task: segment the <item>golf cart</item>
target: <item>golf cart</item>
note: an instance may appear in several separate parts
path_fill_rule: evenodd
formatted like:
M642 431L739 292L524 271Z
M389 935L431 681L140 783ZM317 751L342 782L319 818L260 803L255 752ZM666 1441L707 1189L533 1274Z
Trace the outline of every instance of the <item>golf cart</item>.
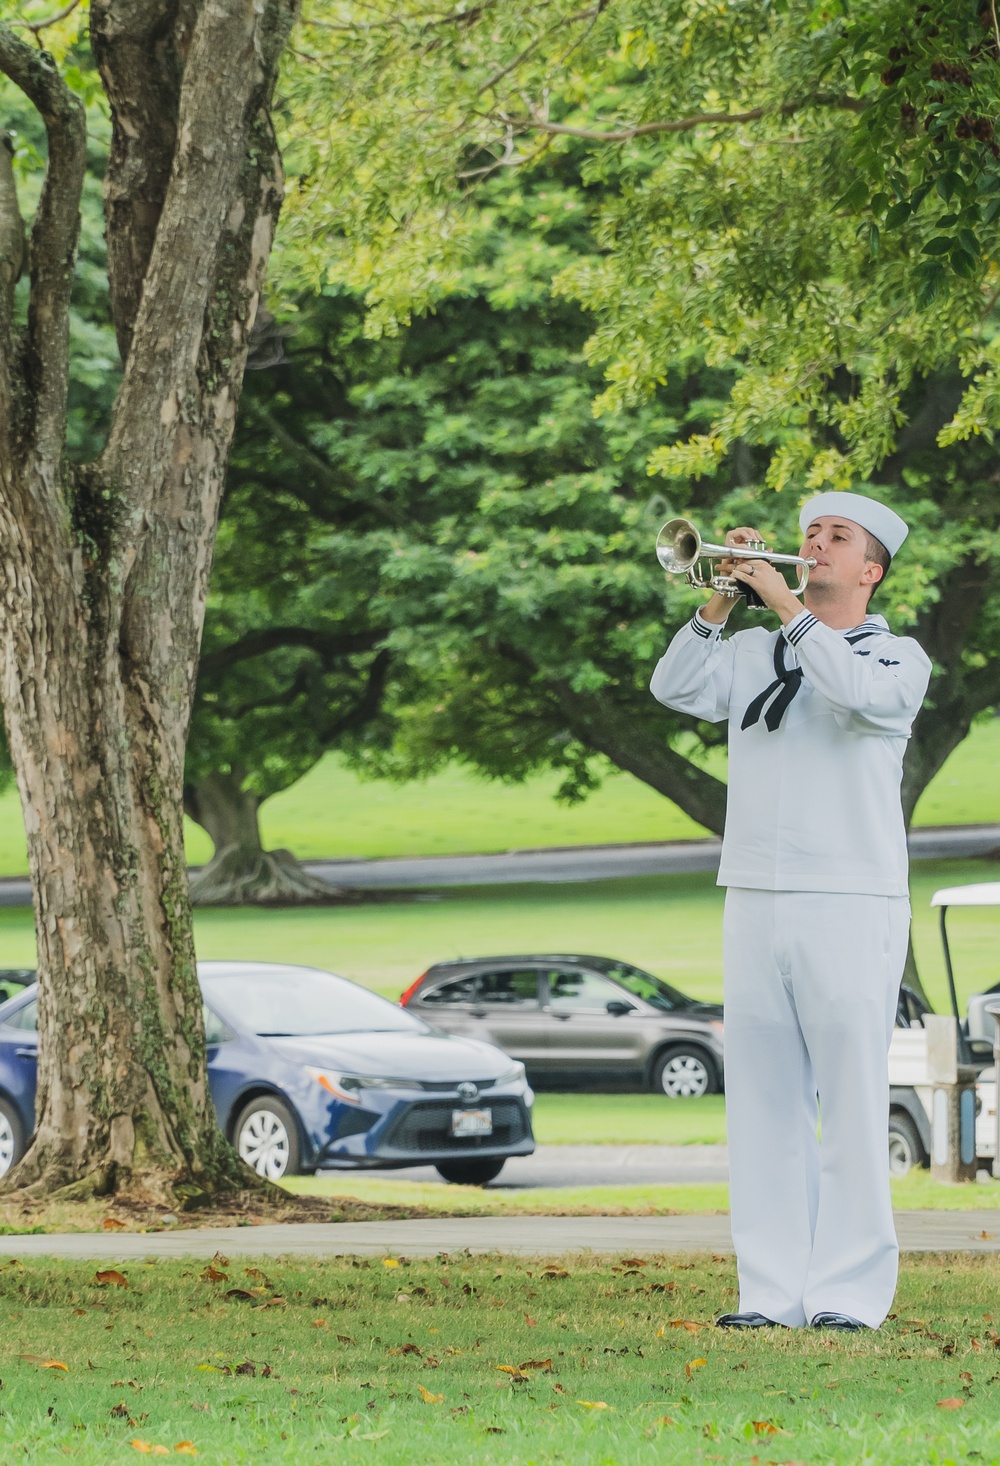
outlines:
M947 911L952 907L1000 906L1000 881L939 890L933 895L931 905L940 909L940 927L952 1009L958 1024L959 1059L977 1070L976 1093L976 1159L987 1170L996 1156L997 1132L997 1073L993 1053L995 1024L990 1009L1000 1007L1000 983L970 998L965 1018L960 1015L947 928ZM889 1054L890 1104L889 1131L890 1173L896 1177L904 1175L915 1165L930 1166L932 1088L928 1070L928 1037L921 1018L927 1009L909 992L908 1020L894 1029Z

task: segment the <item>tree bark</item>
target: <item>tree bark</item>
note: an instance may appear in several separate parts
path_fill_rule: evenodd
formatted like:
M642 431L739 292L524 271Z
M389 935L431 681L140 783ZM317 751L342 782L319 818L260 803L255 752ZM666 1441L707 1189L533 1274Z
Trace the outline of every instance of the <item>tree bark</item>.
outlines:
M187 814L206 830L216 847L210 863L191 877L191 899L194 906L215 906L328 904L343 894L340 889L307 873L288 849L263 850L259 822L259 798L245 788L243 771L215 771L185 790L185 807Z
M84 114L50 59L0 24L0 68L23 90L45 120L49 148L46 178L32 233L29 324L22 340L3 321L0 376L0 666L7 731L22 801L34 888L39 974L39 1060L36 1134L6 1185L75 1194L117 1192L177 1206L253 1182L218 1131L206 1080L204 1035L183 848L182 791L184 752L220 495L247 348L281 197L281 169L268 112L278 58L292 22L296 0L92 0L92 40L112 112L116 142L107 182L111 302L126 365L105 452L96 463L72 472L64 461L68 318L85 149Z

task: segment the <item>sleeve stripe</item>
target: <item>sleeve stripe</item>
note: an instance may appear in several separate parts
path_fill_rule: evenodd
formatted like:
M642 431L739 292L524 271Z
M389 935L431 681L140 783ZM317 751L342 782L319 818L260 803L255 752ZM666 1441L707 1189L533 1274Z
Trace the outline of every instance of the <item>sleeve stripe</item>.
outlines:
M817 623L817 618L808 612L802 619L797 619L793 629L789 632L787 628L785 632L787 641L794 647Z
M702 622L697 613L691 619L690 625L693 631L699 636L705 639L710 639L713 634L712 629Z

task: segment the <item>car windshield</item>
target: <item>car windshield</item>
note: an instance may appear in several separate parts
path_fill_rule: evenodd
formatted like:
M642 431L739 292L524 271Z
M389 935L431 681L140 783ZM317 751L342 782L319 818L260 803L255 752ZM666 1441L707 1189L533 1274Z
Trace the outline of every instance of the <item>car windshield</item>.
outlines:
M629 964L608 959L594 964L605 974L651 1006L666 1012L686 1008L692 1005L691 999L665 982L642 970Z
M295 1037L366 1031L428 1032L428 1025L398 1006L341 977L313 969L277 967L266 973L251 971L203 974L201 979L206 996L226 1012L241 1027L259 1036Z

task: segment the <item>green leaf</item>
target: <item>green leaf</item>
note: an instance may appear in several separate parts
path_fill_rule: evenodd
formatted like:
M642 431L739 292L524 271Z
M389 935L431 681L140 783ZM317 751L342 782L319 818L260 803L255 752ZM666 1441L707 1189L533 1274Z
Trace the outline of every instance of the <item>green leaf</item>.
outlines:
M873 258L878 257L880 238L880 234L878 226L874 223L869 226L868 234L870 253Z
M950 256L950 263L954 272L962 278L971 278L979 270L979 259L974 255L969 253L960 246L956 246Z
M924 245L921 253L932 256L939 256L947 254L952 249L954 242L951 237L941 236L933 239Z
M907 220L912 213L911 204L906 200L902 200L892 205L887 211L884 222L887 228L896 228Z
M857 177L837 202L836 207L846 209L850 212L854 212L861 208L868 198L868 185L864 177Z

